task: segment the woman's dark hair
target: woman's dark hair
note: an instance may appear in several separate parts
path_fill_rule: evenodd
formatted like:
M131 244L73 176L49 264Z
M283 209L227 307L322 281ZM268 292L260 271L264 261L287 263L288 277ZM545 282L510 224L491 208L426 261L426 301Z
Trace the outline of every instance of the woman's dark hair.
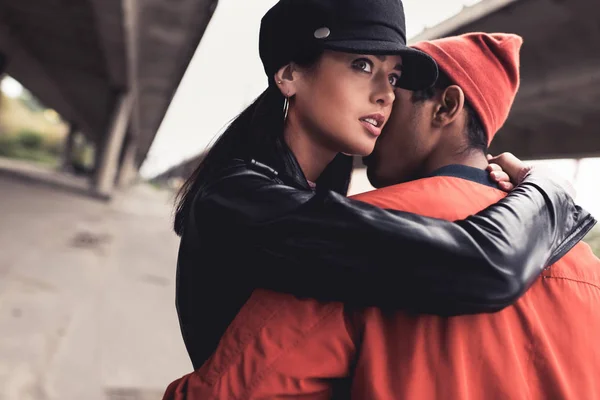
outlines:
M467 122L466 131L468 150L477 150L487 152L488 148L488 138L478 115L466 99L464 107L467 114ZM426 89L413 92L412 101L415 103L421 102L432 99L437 91L442 91L450 86L455 84L446 74L439 70L439 76L434 86Z
M193 173L186 181L177 194L174 224L174 231L181 236L192 207L195 195L204 183L229 160L236 158L245 160L254 159L258 161L269 159L270 152L276 152L284 146L283 135L284 126L283 111L284 97L275 85L270 84L268 88L249 106L234 119L224 132L212 146ZM352 168L352 158L340 154L329 165L317 180L318 188L333 190L344 195L347 194ZM317 50L298 56L294 63L307 68L314 66L321 56L323 51Z

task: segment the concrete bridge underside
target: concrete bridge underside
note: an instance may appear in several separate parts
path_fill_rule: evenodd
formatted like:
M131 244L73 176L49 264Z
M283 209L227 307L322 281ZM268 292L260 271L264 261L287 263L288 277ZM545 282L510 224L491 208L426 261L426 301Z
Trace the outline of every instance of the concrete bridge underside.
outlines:
M98 155L93 189L100 195L109 196L117 177L125 182L132 178L145 158L177 87L196 49L217 4L216 0L0 0L0 53L6 61L0 73L7 73L22 83L47 106L55 109L73 126L72 133L81 132L95 145Z

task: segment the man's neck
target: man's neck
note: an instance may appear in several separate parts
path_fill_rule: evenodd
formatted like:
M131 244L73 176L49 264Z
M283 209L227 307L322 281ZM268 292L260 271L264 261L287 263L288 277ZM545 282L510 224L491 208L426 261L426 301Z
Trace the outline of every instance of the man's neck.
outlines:
M471 151L469 152L465 152L461 154L455 154L449 153L432 158L427 164L426 168L423 172L425 176L443 167L450 165L463 165L483 170L487 169L488 162L484 153L480 151Z

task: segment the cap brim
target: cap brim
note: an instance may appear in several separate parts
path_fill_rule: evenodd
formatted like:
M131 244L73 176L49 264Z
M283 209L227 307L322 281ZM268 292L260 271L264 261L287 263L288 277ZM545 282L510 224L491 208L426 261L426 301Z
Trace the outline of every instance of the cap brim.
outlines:
M330 50L361 54L384 55L401 55L403 67L402 74L397 86L412 91L426 89L434 85L438 77L438 66L434 59L427 54L419 50L405 46L399 43L383 41L363 40L330 40L323 43L323 47Z

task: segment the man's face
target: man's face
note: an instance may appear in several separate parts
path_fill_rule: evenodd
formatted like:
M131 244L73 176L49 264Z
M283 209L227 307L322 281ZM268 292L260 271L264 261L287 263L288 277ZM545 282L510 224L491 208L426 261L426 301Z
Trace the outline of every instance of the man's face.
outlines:
M413 92L397 88L396 97L390 119L385 126L381 135L377 141L373 153L364 160L367 167L367 173L369 180L374 187L379 188L412 180L421 177L426 162L434 147L434 135L432 131L432 116L434 112L434 101L427 100L413 104L412 98Z

